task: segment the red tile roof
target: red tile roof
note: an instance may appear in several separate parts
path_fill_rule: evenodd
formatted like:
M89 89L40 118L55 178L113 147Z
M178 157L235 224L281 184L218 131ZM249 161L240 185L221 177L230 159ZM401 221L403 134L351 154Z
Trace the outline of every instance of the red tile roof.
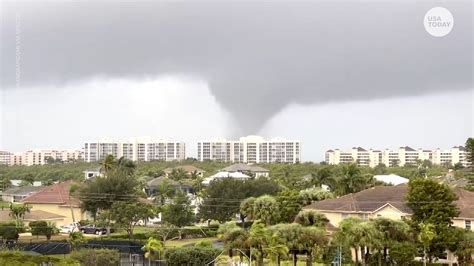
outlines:
M313 209L323 211L329 211L345 213L350 212L367 212L372 213L384 206L390 204L404 213L411 214L412 210L407 206L405 198L408 191L408 187L407 183L402 185L394 186L379 186L367 189L354 194L348 194L336 199L330 199L316 202L303 208L306 209ZM458 187L454 187L453 192L460 198L455 202L460 211L459 217L466 218L474 218L474 193Z
M70 181L66 181L55 184L46 187L34 194L22 200L23 203L34 204L51 204L68 205L79 206L79 200L74 198L69 198L69 188L76 182Z

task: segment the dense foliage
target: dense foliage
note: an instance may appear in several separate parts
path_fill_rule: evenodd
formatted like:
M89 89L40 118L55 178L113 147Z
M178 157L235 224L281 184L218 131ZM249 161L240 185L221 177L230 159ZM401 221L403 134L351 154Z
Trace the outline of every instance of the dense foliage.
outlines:
M81 266L98 266L96 265L105 266L115 266L120 265L120 255L117 250L107 249L79 249L81 250L72 251L70 255L71 259L79 261Z
M205 191L204 199L199 208L199 218L215 220L222 222L232 220L239 211L241 201L249 197L254 197L266 194L269 195L274 195L279 192L279 187L277 183L267 178L261 178L244 181L230 178L226 178L212 181Z
M407 197L407 204L414 211L411 220L412 226L414 230L420 233L419 241L430 261L442 255L446 249L454 250L449 243L455 243L452 224L452 218L456 217L460 214L455 202L458 198L454 192L446 185L440 184L432 180L419 178L410 181L409 186L409 191Z
M28 266L46 265L63 266L80 266L79 262L71 258L58 258L46 256L36 256L23 253L19 251L0 251L0 265L3 266L17 265Z
M213 248L205 247L184 247L182 248L178 248L166 250L165 257L167 261L167 265L171 266L192 265L209 265L221 252L221 250Z

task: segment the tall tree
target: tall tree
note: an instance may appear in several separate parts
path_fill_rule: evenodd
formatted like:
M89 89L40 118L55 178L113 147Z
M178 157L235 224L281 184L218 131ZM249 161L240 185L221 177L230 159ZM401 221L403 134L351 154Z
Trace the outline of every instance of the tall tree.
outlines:
M257 258L257 266L264 266L263 261L265 254L265 249L270 245L271 239L271 231L265 226L266 225L258 220L252 224L249 233L249 241L251 250L251 254L255 255Z
M415 178L409 182L409 190L407 196L407 204L413 211L412 220L412 226L419 234L423 230L418 224L433 224L434 238L426 248L430 261L435 257L441 256L448 247L449 240L452 233L452 218L456 217L460 214L455 202L458 198L454 192L446 185L440 184L430 179Z
M337 184L336 191L339 195L343 195L351 193L355 193L365 188L366 184L365 180L361 174L361 169L354 163L349 164L342 165L342 177L338 180Z
M341 221L339 225L339 229L334 235L333 241L338 245L349 248L353 248L355 252L355 265L359 265L359 255L358 251L361 245L361 241L363 232L360 230L360 224L363 221L359 219L350 217Z
M273 237L276 238L281 239L282 242L284 242L292 256L292 266L296 266L298 258L297 255L299 252L300 247L300 243L299 239L302 233L302 227L300 224L293 223L289 224L279 224L269 227L273 234Z
M303 201L300 196L299 192L290 190L285 190L277 194L276 198L278 205L278 211L279 213L278 218L278 222L283 223L290 223L294 221L295 217L303 207Z
M267 194L270 195L276 195L279 191L279 185L272 180L261 177L257 179L243 181L230 178L225 178L213 181L209 185L203 192L204 196L203 200L199 208L199 216L204 219L216 220L222 223L226 221L232 220L235 215L239 213L240 206L240 202L249 197L256 197Z
M383 260L387 262L388 249L392 246L397 243L403 243L410 240L410 228L408 224L403 221L398 221L386 218L379 217L373 220L374 226L378 231L383 233L382 246L383 244ZM401 245L400 248L404 248ZM392 254L392 252L389 253Z
M182 227L190 224L195 221L195 216L191 202L187 195L180 191L179 191L169 204L162 207L162 219L166 222L174 225L179 228L180 236L180 240L182 235L181 232Z
M474 138L471 137L467 139L465 144L466 154L466 158L469 163L470 167L474 170Z
M305 251L307 256L306 265L308 266L312 266L313 260L313 255L319 250L321 250L327 245L328 241L327 237L325 235L325 230L320 228L314 227L302 227L300 235L298 239L298 246L301 251Z
M335 180L332 176L332 172L330 167L328 166L324 166L326 167L322 167L316 171L317 172L311 174L312 180L313 185L320 188L323 186L321 185L326 185L333 189L335 184Z
M104 160L100 163L101 167L100 168L100 172L106 174L116 166L116 160L114 156L109 154L109 155L106 156Z
M115 223L126 231L130 240L133 236L134 229L139 222L142 221L146 222L148 219L153 218L157 215L157 210L152 205L136 202L130 202L120 201L114 203L110 211L111 213L111 219L115 221Z
M278 206L277 202L274 197L268 195L264 195L259 197L255 199L253 208L254 218L260 220L267 225L271 225L274 221L278 219L277 214L278 216Z

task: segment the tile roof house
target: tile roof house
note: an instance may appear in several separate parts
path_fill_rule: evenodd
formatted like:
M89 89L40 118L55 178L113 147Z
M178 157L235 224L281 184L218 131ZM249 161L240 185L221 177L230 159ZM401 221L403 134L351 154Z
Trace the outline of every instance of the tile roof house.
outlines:
M270 172L269 170L259 166L246 164L234 164L232 165L224 168L219 171L230 172L239 172L241 173L254 175L256 177L268 177Z
M71 181L65 181L45 187L34 194L23 199L21 203L28 204L33 212L39 210L65 217L63 221L57 224L59 226L69 224L73 222L73 220L78 221L86 218L84 213L80 210L80 204L79 200L69 195L69 190L75 182Z
M358 217L365 220L373 218L382 217L399 220L403 217L408 217L412 214L412 210L407 205L405 199L408 192L408 184L403 184L396 186L379 186L367 189L357 193L352 194L348 194L336 199L331 199L320 201L304 207L303 209L311 209L316 210L324 214L334 226L338 226L343 219L350 217ZM460 211L460 216L453 219L453 225L462 228L471 229L471 223L474 219L474 193L457 187L452 189L459 198L456 203Z
M145 193L146 193L148 197L153 197L156 193L159 186L165 182L166 182L174 188L174 189L176 193L179 189L183 192L188 194L192 194L194 191L192 185L193 184L190 184L184 180L181 182L176 181L165 176L161 176L152 179L147 182L145 189Z
M6 190L2 192L1 193L2 200L6 202L19 202L25 198L35 193L43 188L44 187L38 186L24 186L22 187L13 187Z

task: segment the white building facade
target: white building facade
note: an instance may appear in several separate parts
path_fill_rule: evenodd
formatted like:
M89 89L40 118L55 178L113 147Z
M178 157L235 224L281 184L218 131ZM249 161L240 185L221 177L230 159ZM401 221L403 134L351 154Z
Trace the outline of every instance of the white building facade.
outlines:
M84 160L87 162L103 161L107 155L112 155L117 158L123 157L133 161L165 161L184 160L186 151L184 142L180 142L163 139L155 139L147 137L143 138L134 138L128 141L123 142L110 140L103 140L84 143Z
M468 162L466 158L466 152L463 146L456 146L448 150L442 150L438 149L434 150L414 149L405 145L405 147L401 147L397 150L391 150L387 149L383 150L367 150L361 147L355 147L350 150L340 150L338 149L325 151L325 162L332 165L348 163L356 163L360 166L365 167L374 167L380 164L383 164L389 167L411 165L416 165L418 161L429 161L433 164L440 165L454 165L458 163L462 164L464 167L468 166Z
M242 137L237 141L222 139L222 138L209 141L198 142L198 161L204 161L209 160L214 161L240 163L299 163L301 160L301 143L297 140L288 140L281 138L275 138L268 140L258 136L248 136L246 137Z

